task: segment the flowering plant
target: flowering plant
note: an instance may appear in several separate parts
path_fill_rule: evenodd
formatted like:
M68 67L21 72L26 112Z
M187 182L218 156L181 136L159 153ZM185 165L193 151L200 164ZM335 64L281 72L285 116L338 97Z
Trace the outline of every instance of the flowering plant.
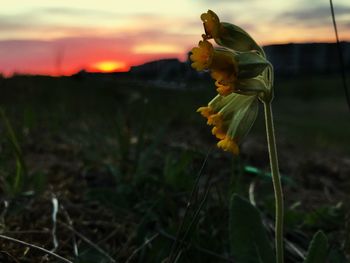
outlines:
M249 131L257 116L259 100L264 106L265 120L272 178L275 197L275 245L276 255L272 252L257 209L248 202L236 195L232 198L230 211L231 217L231 243L234 251L235 262L244 263L249 262L270 263L274 261L284 263L283 236L283 226L284 206L282 186L279 172L271 103L273 99L273 68L267 59L263 50L248 33L239 27L230 23L221 22L218 16L213 11L209 10L201 16L205 32L197 47L193 47L191 57L192 67L199 71L208 70L215 81L216 90L218 93L206 106L200 107L197 111L207 119L207 124L213 126L212 133L218 140L218 147L235 155L239 155L239 144ZM326 262L325 253L318 253L327 250L327 240L323 232L318 232L311 243L308 254L304 263L317 263ZM210 41L214 40L218 47L214 47Z
M204 26L205 32L202 36L203 40L199 42L198 47L194 47L190 58L193 62L192 67L198 70L209 70L214 81L218 95L204 107L200 107L197 111L201 113L207 120L207 124L213 126L212 132L219 140L217 146L234 154L239 154L239 143L249 131L257 116L259 98L264 100L272 96L271 92L272 84L272 66L266 59L264 51L256 43L244 30L228 23L221 23L218 17L213 11L209 10L208 12L201 15ZM208 41L213 38L220 47L215 47Z
M239 153L239 143L249 131L255 120L257 115L259 99L264 104L267 135L276 204L276 254L278 263L283 263L283 195L278 166L278 162L273 125L271 106L271 102L273 98L273 71L272 66L268 61L263 50L246 31L232 24L221 22L218 16L213 11L209 10L201 16L205 32L202 36L203 40L199 42L198 47L194 47L190 58L193 62L192 67L198 70L209 70L214 81L218 95L209 102L207 106L201 107L197 110L207 119L207 124L213 126L212 132L219 140L216 146L236 155ZM212 39L220 46L215 47L208 41Z

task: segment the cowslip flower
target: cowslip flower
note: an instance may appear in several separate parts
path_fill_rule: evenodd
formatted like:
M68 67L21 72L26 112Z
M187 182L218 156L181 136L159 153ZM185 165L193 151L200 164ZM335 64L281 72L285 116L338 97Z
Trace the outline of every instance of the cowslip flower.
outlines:
M194 47L191 52L192 52L190 59L194 62L190 65L194 68L199 71L210 69L212 78L216 80L215 84L217 88L218 93L222 95L227 95L234 91L235 83L237 79L238 68L238 64L233 53L227 50L222 49L214 48L210 42L204 40L199 42L198 47Z
M222 30L222 26L220 22L219 18L213 11L209 10L207 11L209 12L201 14L201 20L203 21L204 31L205 29L205 34L202 35L203 39L218 38L220 34L220 30Z
M191 52L193 53L190 57L190 58L193 62L191 66L197 70L200 71L204 70L209 68L212 62L213 55L214 53L214 49L210 42L206 41L200 41L198 45L198 47L194 47Z
M228 23L221 22L218 16L212 11L208 9L208 12L201 15L205 32L202 36L203 40L199 41L198 46L193 48L190 58L193 62L191 66L199 71L208 70L211 76L215 81L216 90L218 94L207 106L201 107L197 110L201 115L207 119L207 124L213 126L212 133L218 140L217 146L222 149L236 155L240 152L238 145L250 129L256 119L258 108L258 98L263 99L270 85L267 75L266 70L270 65L266 59L263 51L246 32L238 27ZM208 41L213 38L220 47L215 47Z
M237 144L234 140L227 136L224 139L220 140L217 144L218 147L224 149L222 150L230 152L236 155L239 154L239 148Z
M216 80L215 82L216 90L220 95L225 96L233 92L235 87L236 75L234 74L230 74L224 71L214 70L213 70L211 74L212 78Z
M214 113L213 112L213 111L211 107L207 106L208 107L201 107L197 109L197 113L198 111L202 116L207 118Z

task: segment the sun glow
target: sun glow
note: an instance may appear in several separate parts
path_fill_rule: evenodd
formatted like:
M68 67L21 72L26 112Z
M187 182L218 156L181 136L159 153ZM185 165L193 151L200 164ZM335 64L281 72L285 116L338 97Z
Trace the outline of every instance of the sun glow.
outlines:
M116 61L103 61L93 64L91 68L95 71L106 72L125 71L127 68L126 64L124 62Z

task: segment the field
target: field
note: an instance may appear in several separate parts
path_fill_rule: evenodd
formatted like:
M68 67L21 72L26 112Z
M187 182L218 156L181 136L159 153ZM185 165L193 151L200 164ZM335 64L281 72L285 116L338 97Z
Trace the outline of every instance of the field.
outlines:
M157 87L154 83L114 78L109 76L63 77L15 76L9 79L0 79L0 102L4 112L1 125L0 174L1 186L0 230L2 234L42 247L74 262L164 262L169 255L177 255L177 262L233 262L230 249L229 205L232 194L237 193L249 200L258 207L272 243L273 237L274 204L262 108L251 131L242 145L240 156L235 158L215 147L215 141L204 119L195 111L198 107L206 104L215 93L212 83L189 83L180 89ZM348 262L350 254L349 194L350 186L350 168L349 111L338 75L316 75L293 78L277 79L273 106L281 171L286 200L285 225L286 262L302 262L311 238L321 228L329 238L329 263ZM0 262L63 262L37 249L1 239ZM15 133L9 131L9 124Z

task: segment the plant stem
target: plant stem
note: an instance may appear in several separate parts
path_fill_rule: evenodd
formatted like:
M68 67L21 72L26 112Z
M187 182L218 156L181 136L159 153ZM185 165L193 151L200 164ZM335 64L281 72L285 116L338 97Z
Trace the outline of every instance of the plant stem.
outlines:
M265 119L267 138L269 154L271 170L273 184L275 196L275 215L276 219L275 226L275 237L276 259L276 263L284 263L283 238L283 229L284 205L283 194L280 175L279 173L278 160L275 138L274 129L272 109L271 105L271 101L265 102L263 102L264 105Z

